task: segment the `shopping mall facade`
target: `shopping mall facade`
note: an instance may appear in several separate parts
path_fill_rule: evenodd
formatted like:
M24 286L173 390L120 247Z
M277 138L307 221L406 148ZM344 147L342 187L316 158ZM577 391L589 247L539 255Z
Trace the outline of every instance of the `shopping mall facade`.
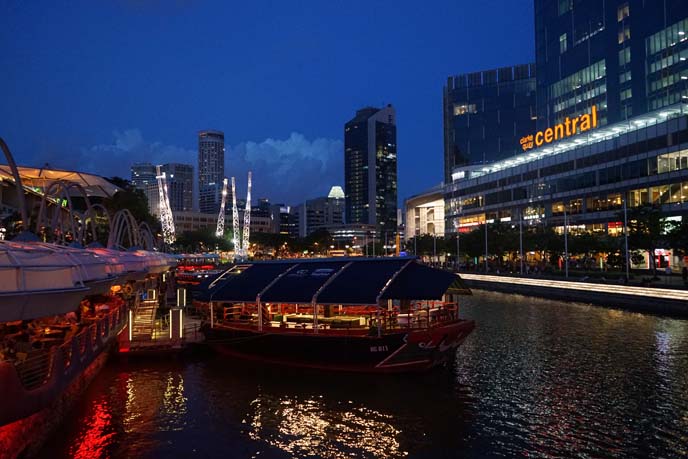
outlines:
M486 72L450 77L445 88L445 234L468 232L483 223L504 222L546 225L561 233L594 232L613 236L624 234L623 208L632 209L644 204L659 205L666 219L680 221L688 216L688 3L666 0L648 3L637 0L581 0L577 2L546 0L535 0L536 36L536 71L530 71L528 77L535 80L536 91L523 93L524 98L531 97L530 103L514 104L510 98L501 101L500 78L485 78ZM482 128L483 137L500 132L514 132L514 137L500 135L500 151L477 151L490 143L461 139L464 126L476 126L476 117L483 124L495 124L491 130ZM684 263L667 247L656 252L660 265L680 270ZM530 115L532 123L505 123L500 115L502 106L514 114L509 119L524 120ZM514 155L504 159L505 142L517 143ZM587 17L594 26L585 33L575 26ZM455 158L481 158L487 160L460 164ZM488 110L498 113L494 122L487 118Z

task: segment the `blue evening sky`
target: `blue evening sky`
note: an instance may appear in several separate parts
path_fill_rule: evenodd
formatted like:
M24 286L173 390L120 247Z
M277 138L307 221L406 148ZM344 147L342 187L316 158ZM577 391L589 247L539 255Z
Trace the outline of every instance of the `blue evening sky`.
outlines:
M326 193L331 185L343 183L343 125L362 106L392 103L397 109L399 200L441 182L443 158L442 87L449 75L533 61L533 13L531 0L375 1L184 1L180 0L74 1L67 2L6 0L0 3L0 88L0 132L20 164L79 169L108 176L128 176L131 163L138 161L175 161L196 164L197 130L209 128L224 130L228 153L226 175L237 175L242 183L246 169L253 169L256 195L291 204Z

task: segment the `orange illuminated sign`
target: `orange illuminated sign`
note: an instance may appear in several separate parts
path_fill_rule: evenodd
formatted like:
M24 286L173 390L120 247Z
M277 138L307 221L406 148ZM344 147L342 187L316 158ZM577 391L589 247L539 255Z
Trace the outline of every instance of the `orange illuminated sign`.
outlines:
M520 144L524 152L533 148L542 146L543 144L569 137L579 133L585 132L593 128L596 128L598 124L597 113L597 108L593 105L592 109L590 114L584 114L574 118L573 119L566 117L564 122L548 128L543 131L538 131L535 135L531 134L520 139Z

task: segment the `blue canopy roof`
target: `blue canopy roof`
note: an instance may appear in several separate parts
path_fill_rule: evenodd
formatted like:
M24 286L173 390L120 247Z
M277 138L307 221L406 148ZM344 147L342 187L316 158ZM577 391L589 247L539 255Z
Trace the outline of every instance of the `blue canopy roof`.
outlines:
M458 275L420 264L417 259L410 257L398 258L360 258L304 259L248 263L232 267L202 291L197 299L204 301L240 302L254 302L259 297L262 302L302 303L337 304L374 305L381 299L440 300L445 293L471 294Z

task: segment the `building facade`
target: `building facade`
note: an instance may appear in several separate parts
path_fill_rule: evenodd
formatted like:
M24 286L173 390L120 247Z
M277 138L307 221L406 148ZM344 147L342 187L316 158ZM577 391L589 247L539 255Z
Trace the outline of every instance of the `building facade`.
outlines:
M188 164L171 163L161 165L161 172L165 173L168 186L168 194L170 205L172 211L182 211L187 212L193 210L193 184L194 180L193 175L193 166Z
M555 231L563 234L565 225L568 232L603 232L611 236L623 234L624 228L622 213L624 206L628 209L647 204L659 206L666 217L679 221L688 214L688 105L680 103L629 120L612 124L532 149L528 153L486 167L470 176L455 180L446 190L448 226L466 232L481 224L499 222L522 222L526 224L543 224L554 227ZM669 260L657 260L660 267L663 262L673 265Z
M356 116L345 124L345 150L344 154L345 174L345 210L347 223L375 225L380 232L395 232L397 227L397 164L396 119L394 107L389 105L383 108L367 107L357 111Z
M537 131L587 112L596 105L600 125L612 124L677 103L687 94L688 59L688 1L677 0L535 0L535 23L537 86Z
M499 160L516 154L519 149L518 141L524 132L532 132L535 127L536 110L535 91L535 64L520 65L454 76L449 78L443 92L444 148L445 182L449 183L452 169L456 166L489 162Z
M444 214L445 206L443 187L444 186L440 185L405 200L406 220L404 235L406 241L418 236L429 235L443 237L445 233L445 218Z
M224 135L222 131L207 130L198 132L198 172L199 194L199 211L207 213L217 213L219 212L223 182L225 176L224 165L225 156Z
M168 186L168 194L171 210L187 212L193 210L193 165L176 163L160 164L160 172L165 174L166 182ZM157 182L157 166L150 163L136 163L131 168L131 184L142 190L147 197L149 212L155 215L159 215L159 192Z
M148 163L136 163L131 166L131 179L130 179L132 186L141 189L145 189L149 185L157 185L157 180L156 178L157 174L155 165Z
M305 237L322 228L329 225L340 225L344 223L344 196L341 187L333 187L327 197L322 197L309 200L293 208L293 213L297 214L297 218L299 231L299 237Z

